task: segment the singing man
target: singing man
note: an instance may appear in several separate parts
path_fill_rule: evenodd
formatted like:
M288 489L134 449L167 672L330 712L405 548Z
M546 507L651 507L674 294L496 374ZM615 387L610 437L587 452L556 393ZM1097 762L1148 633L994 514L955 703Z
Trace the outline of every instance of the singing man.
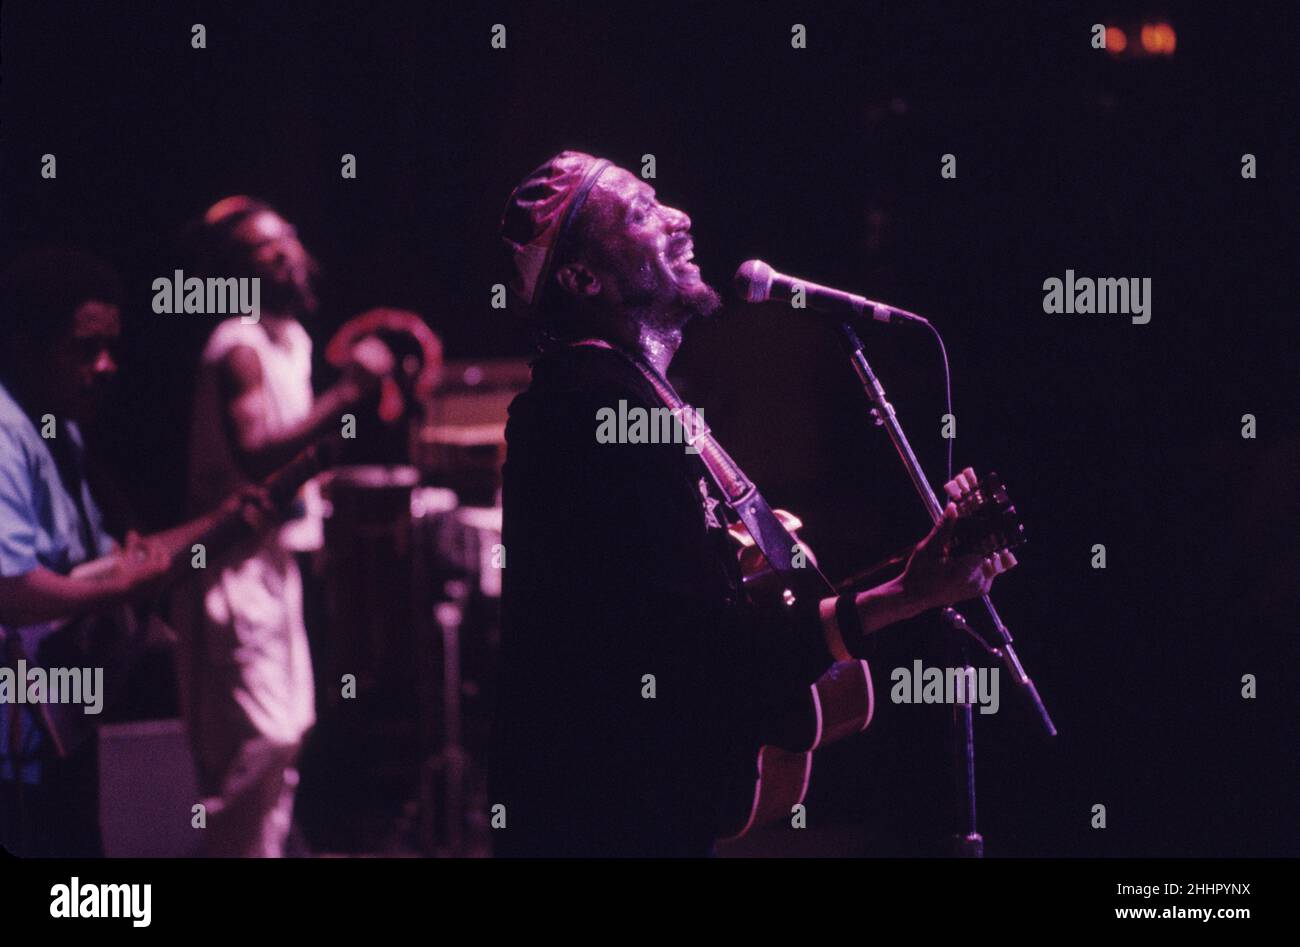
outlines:
M660 405L649 377L664 383L687 323L718 311L721 302L694 262L690 217L660 202L652 186L622 167L586 154L566 150L534 170L511 194L501 224L513 271L512 287L540 350L529 388L510 405L504 482L503 666L493 741L490 792L499 822L493 836L498 854L510 856L703 856L711 854L738 760L753 759L760 745L778 739L775 709L792 705L830 664L877 630L928 609L985 594L998 574L1015 564L1010 555L945 557L943 550L956 519L955 506L915 549L901 576L857 595L836 615L836 597L800 602L785 615L758 612L742 594L737 559L727 535L725 506L699 457L672 443L601 444L596 436L598 414L621 403L650 410Z

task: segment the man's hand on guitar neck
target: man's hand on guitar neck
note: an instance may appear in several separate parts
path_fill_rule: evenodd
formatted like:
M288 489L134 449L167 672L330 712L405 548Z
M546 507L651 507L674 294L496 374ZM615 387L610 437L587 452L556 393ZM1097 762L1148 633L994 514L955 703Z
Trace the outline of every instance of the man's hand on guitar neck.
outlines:
M856 595L855 602L865 635L933 608L949 605L988 594L996 577L1016 566L1017 560L1008 548L988 554L947 555L958 520L957 504L951 501L944 509L943 517L913 550L901 576ZM827 642L837 661L851 657L844 645L835 613L836 599L829 598L822 601L820 611ZM976 488L977 478L968 467L945 486L948 495L956 501Z
M988 594L996 576L1014 567L1018 562L1010 550L1001 550L988 555L972 554L948 557L944 551L951 538L957 522L957 506L949 502L941 520L914 550L900 579L906 597L919 605L918 612L934 607L949 605Z
M238 489L225 499L220 506L206 514L167 530L145 537L141 541L157 546L173 565L178 567L188 559L193 543L204 541L217 527L237 522L248 535L260 535L278 523L275 507L266 487L251 484Z

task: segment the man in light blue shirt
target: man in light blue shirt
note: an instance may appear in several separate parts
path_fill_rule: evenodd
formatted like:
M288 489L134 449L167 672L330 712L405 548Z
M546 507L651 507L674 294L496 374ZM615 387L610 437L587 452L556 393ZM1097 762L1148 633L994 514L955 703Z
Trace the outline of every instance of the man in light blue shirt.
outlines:
M39 435L36 422L28 416L0 381L0 577L23 576L39 566L63 576L74 566L111 550L115 543L103 530L102 517L83 479L73 487L80 493L75 497L63 480L53 451L56 445L66 445L67 461L74 472L79 472L84 449L80 430L74 421L65 419L60 432L54 415L44 426L56 434L47 441Z
M0 629L21 627L93 613L147 593L166 576L167 562L154 555L129 556L113 574L100 579L70 578L69 573L76 565L108 554L116 548L87 485L78 422L93 418L117 370L113 352L120 333L120 284L111 269L96 259L71 251L46 250L24 256L0 276ZM55 759L30 709L0 702L0 843L23 854L84 855L98 853L93 744L65 759ZM0 662L14 666L8 640Z

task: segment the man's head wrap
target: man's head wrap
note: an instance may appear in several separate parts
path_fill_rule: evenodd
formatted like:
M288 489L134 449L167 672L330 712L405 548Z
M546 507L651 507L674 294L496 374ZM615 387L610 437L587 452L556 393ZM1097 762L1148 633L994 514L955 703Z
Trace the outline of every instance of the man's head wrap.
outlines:
M541 304L558 255L562 253L575 221L592 188L611 162L585 153L564 150L530 173L511 195L502 216L501 235L511 253L513 267L512 290L534 309Z

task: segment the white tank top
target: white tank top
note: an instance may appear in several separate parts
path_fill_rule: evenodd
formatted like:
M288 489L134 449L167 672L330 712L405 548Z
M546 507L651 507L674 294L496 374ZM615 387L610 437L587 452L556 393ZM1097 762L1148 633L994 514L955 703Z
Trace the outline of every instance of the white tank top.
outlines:
M190 439L188 493L191 511L199 514L218 505L235 490L249 482L238 465L227 434L220 388L220 363L233 348L244 345L256 352L262 367L267 432L273 435L284 431L307 416L312 408L311 367L312 340L297 321L285 321L279 340L274 342L262 323L244 323L238 316L219 323L204 347L196 383ZM290 550L311 550L322 545L321 501L318 483L310 481L299 494L306 508L306 516L287 522L280 530L280 542Z

